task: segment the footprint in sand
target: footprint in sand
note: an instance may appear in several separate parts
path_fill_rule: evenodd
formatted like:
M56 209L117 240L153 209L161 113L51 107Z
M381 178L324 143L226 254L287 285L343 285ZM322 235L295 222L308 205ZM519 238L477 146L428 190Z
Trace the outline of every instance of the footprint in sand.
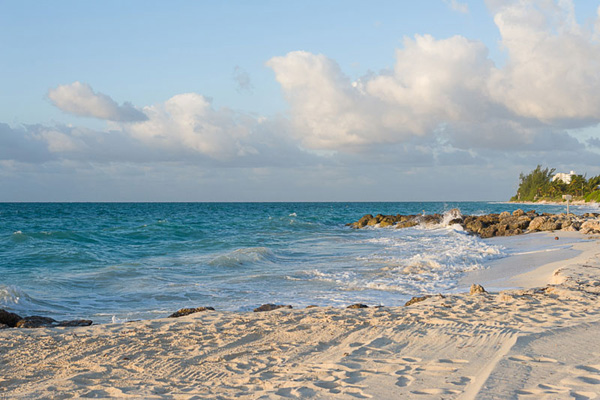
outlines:
M580 366L575 366L576 369L585 371L591 373L600 374L600 365L588 365L590 366L582 365L578 365Z
M460 377L457 379L448 381L448 383L458 386L465 386L471 382L474 379L470 377L466 377L462 376L464 377Z
M461 393L461 392L457 390L441 389L437 388L434 388L430 389L426 389L414 391L411 391L411 393L419 395L448 395Z
M519 356L514 356L508 357L509 360L519 362L527 362L546 363L558 363L558 361L554 359L545 357L533 357L522 355L517 355Z
M411 376L407 375L403 375L399 377L396 383L397 386L402 387L406 387L410 385L416 379Z
M590 400L595 399L599 396L595 393L591 392L589 392L571 391L569 394L573 399L578 400Z

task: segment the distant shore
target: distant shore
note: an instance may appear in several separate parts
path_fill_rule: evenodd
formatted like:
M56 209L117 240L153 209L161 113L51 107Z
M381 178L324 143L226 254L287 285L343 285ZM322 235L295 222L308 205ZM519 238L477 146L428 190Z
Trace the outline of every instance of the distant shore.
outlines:
M540 200L538 201L508 201L505 203L512 204L519 204L534 205L538 204L549 205L562 205L567 206L567 200L560 201ZM600 203L592 201L587 202L584 200L572 200L568 203L571 205L583 205L598 206Z
M304 309L281 309L262 313L204 311L182 317L71 328L6 329L0 331L0 397L16 398L109 397L154 398L292 398L455 398L468 399L531 396L555 398L593 398L600 376L596 350L599 345L597 333L600 328L600 279L599 238L571 231L573 253L557 253L533 271L521 270L515 263L523 259L508 257L494 267L498 276L521 273L518 280L526 289L432 296L410 306L351 309L320 307ZM554 234L539 233L537 239L554 242ZM519 236L510 240L528 240L528 236Z

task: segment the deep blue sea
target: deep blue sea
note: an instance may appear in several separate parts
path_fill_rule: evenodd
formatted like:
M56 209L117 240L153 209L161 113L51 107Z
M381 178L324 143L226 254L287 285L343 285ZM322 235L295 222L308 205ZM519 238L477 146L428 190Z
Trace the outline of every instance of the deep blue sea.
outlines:
M508 255L502 248L449 226L352 230L344 225L368 213L397 214L442 213L457 207L464 214L477 214L535 208L539 212L563 212L565 207L544 205L528 206L487 202L411 202L407 203L0 203L0 307L24 315L44 315L59 319L88 318L100 323L164 317L182 307L212 306L218 310L248 311L264 303L292 304L295 308L313 304L341 306L359 302L371 305L400 305L414 295L458 291L457 279L466 271L485 267L487 262ZM587 210L575 207L575 213Z

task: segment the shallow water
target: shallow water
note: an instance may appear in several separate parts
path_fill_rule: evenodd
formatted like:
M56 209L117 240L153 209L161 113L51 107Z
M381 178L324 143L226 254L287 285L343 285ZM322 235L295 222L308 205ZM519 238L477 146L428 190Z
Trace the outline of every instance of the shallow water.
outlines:
M439 203L40 203L2 203L0 210L0 307L26 315L38 314L61 318L89 318L99 322L162 317L181 307L212 306L219 310L245 311L267 302L291 304L300 307L311 304L340 306L358 302L369 304L401 305L414 294L459 291L458 280L466 271L484 268L492 260L508 256L502 247L466 234L455 227L441 226L427 228L354 230L344 226L367 213L398 214L441 213L458 207L464 215L517 210L516 204L481 202ZM537 212L564 212L564 206L536 206ZM574 212L585 212L583 207L573 207Z

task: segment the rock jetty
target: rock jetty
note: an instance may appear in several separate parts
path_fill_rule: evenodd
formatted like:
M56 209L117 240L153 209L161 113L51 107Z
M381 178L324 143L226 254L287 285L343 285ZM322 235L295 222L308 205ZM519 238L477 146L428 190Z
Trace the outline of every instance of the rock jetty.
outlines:
M346 225L358 229L369 227L382 227L407 228L419 225L433 226L438 225L451 225L458 224L466 231L484 238L489 238L499 236L512 236L526 233L544 231L579 231L585 234L600 234L600 213L586 213L582 215L568 214L550 214L546 213L540 214L533 210L526 212L520 209L512 213L504 212L497 214L489 214L478 216L463 216L458 209L453 209L444 214L416 215L385 215L379 214L375 216L367 214L357 221Z

